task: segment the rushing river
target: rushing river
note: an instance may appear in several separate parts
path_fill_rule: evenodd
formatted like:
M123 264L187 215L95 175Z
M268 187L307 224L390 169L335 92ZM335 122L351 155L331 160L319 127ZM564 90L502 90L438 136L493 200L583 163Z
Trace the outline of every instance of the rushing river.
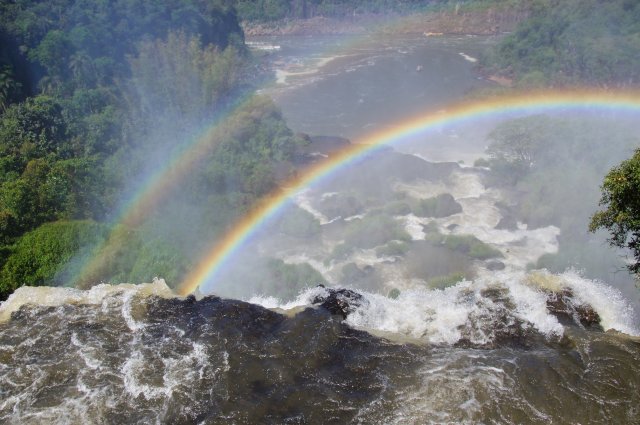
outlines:
M494 123L485 123L483 127L446 129L430 135L429 144L407 142L402 152L384 151L321 186L299 194L293 204L319 220L319 233L305 240L285 235L256 238L254 249L236 260L235 280L220 284L214 296L178 298L161 280L142 285L100 285L85 292L66 288L22 288L0 306L0 422L20 424L64 423L77 424L163 423L170 424L321 424L325 423L470 424L632 424L640 422L640 328L634 302L609 284L588 279L573 270L560 274L527 270L527 265L558 248L559 227L552 225L531 229L519 222L511 228L498 228L504 214L504 194L482 184L483 169L467 166L484 151L486 134ZM281 37L250 40L254 48L263 50L274 69L275 81L262 91L277 100L294 131L357 138L425 110L436 110L476 89L493 86L474 71L475 60L493 38L412 36L391 38ZM366 205L349 217L340 216L332 202L356 191L366 191L366 200L421 198L450 194L460 208L433 220L404 211L396 211L391 219L409 234L405 256L380 254L373 248L356 249L340 257L330 257L351 224L376 209ZM288 263L310 263L328 283L326 288L310 283L296 295L285 298L258 284L261 278L250 257L267 254ZM428 237L472 237L497 256L469 260L469 277L443 289L429 289L425 276L450 273L445 263L457 263L466 258L427 241ZM347 266L358 271L360 281L344 281ZM331 286L355 288L356 292L332 292ZM215 295L234 296L245 301L220 298Z

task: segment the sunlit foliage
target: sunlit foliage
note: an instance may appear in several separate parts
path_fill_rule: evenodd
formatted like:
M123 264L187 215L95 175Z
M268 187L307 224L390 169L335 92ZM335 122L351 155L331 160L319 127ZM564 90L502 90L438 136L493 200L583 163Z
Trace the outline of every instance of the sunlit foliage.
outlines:
M602 186L602 197L599 204L606 209L597 212L591 217L590 230L595 231L600 228L608 230L611 235L609 241L613 246L629 249L634 259L632 263L628 265L629 270L637 274L640 270L640 195L640 149L635 151L633 156L612 169L605 177Z
M235 10L228 1L177 0L154 2L119 0L114 2L61 0L54 2L21 1L0 3L0 220L0 267L4 266L1 296L21 284L61 284L61 268L67 260L76 265L89 258L87 252L80 252L80 244L68 243L63 254L45 257L45 266L25 259L34 242L77 233L81 222L68 220L89 219L108 224L127 195L127 186L144 178L201 136L203 129L217 121L221 130L214 137L204 140L205 152L175 193L166 193L166 200L134 227L121 226L101 236L102 250L80 282L65 281L83 286L102 281L149 281L156 276L162 276L175 285L190 265L187 261L214 238L289 172L293 155L301 141L290 132L271 100L250 97L250 65ZM71 280L73 272L63 275Z
M48 223L26 234L12 249L12 254L0 270L0 299L4 299L12 291L25 283L34 286L47 284L64 285L68 283L72 268L61 269L60 265L67 264L74 257L79 250L84 249L89 252L99 241L104 240L108 227L91 221L60 221L53 223Z
M567 0L561 1L537 0L532 3L531 17L523 23L514 34L509 36L484 60L484 64L493 71L512 78L522 87L532 87L576 85L621 86L635 85L639 83L637 70L640 65L640 3L634 0Z

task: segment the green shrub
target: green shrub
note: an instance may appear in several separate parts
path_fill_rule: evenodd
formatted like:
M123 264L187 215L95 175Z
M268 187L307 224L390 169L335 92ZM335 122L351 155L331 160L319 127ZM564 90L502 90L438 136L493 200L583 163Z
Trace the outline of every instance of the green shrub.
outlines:
M343 284L351 284L366 277L366 273L361 269L354 263L348 263L343 266L341 270L341 278Z
M411 237L400 223L387 215L379 214L369 214L362 219L349 222L349 226L346 231L345 241L348 245L365 249L372 248L386 243L393 240L406 241L410 241Z
M391 256L401 256L405 254L410 248L408 242L398 241L391 241L385 245L376 248L376 254L378 257Z
M427 285L432 289L444 289L454 285L461 281L466 279L465 273L461 272L456 272L446 275L437 276L428 280Z
M388 204L384 207L383 211L388 214L393 215L406 215L412 213L412 208L408 203L400 201L396 201Z
M422 217L433 217L438 218L445 217L462 212L462 208L460 204L456 202L452 195L445 193L431 198L420 200L414 211L414 215Z
M338 217L345 218L360 214L364 211L364 207L361 201L357 198L355 194L347 193L339 193L324 198L316 207L320 212L330 219Z
M62 221L45 224L21 237L13 248L0 273L0 299L4 299L15 289L24 285L36 286L49 285L67 285L72 283L64 279L70 278L73 270L64 267L82 250L85 258L90 258L94 248L106 239L108 227L89 220L85 221Z
M157 238L153 240L145 242L135 257L135 261L127 280L128 282L137 283L150 282L156 277L165 279L168 285L173 287L179 283L181 278L186 274L186 266L188 263L188 259L184 257L183 253L173 245L160 238Z
M426 235L425 240L434 245L439 246L443 246L449 249L449 250L461 253L475 259L483 260L491 258L502 258L503 254L499 250L488 245L478 239L472 235L445 235L435 232L431 232Z
M474 167L490 167L490 163L488 159L484 158L479 158L474 161Z
M283 261L279 259L270 259L267 263L268 274L267 278L262 284L263 288L268 288L268 293L283 299L290 299L294 297L303 289L321 284L327 284L327 282L319 272L310 265L306 263L298 264L287 264Z
M503 257L502 253L498 250L484 243L472 235L444 235L442 238L442 242L447 248L467 255L473 258L483 260L491 258L498 258Z
M342 261L349 257L352 253L354 249L353 247L345 243L340 243L334 247L329 257L328 262L332 260Z

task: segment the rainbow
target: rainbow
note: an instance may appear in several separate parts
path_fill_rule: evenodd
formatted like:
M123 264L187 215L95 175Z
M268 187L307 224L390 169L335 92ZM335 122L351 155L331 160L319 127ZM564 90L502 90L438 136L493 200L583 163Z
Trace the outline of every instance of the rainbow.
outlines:
M529 92L478 100L473 100L452 105L445 110L435 112L431 111L357 140L352 145L325 160L310 167L294 178L284 183L282 188L266 197L248 214L236 222L223 238L215 244L179 286L177 291L182 295L187 295L202 287L207 294L219 278L221 272L239 250L251 241L261 228L275 216L302 190L316 185L323 179L346 167L383 146L392 145L440 127L490 118L506 118L541 113L586 112L628 112L640 115L640 92L629 91L625 92L601 91L593 89L582 90Z
M244 108L255 96L251 93L237 100L234 105L227 110L219 113L216 119L202 130L194 132L192 138L181 145L171 156L172 160L161 164L151 173L133 190L127 201L122 204L112 221L111 230L104 242L95 248L93 255L79 268L69 280L79 285L95 283L99 277L96 272L102 263L102 257L111 255L110 251L117 247L117 243L113 244L111 239L120 224L130 227L135 227L141 224L149 215L149 211L153 211L165 198L177 188L192 171L193 167L210 153L217 145L216 141L220 138L220 133L225 131L225 120L234 113Z

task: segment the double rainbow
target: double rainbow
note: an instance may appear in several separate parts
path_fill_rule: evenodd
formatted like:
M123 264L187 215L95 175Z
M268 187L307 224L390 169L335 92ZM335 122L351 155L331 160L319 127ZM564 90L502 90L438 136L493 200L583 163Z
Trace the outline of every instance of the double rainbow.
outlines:
M318 184L323 179L361 159L366 155L384 146L391 145L442 126L448 126L490 118L506 118L539 113L590 112L604 112L640 114L640 93L631 91L623 92L602 91L590 89L567 91L549 91L511 95L459 103L449 107L444 111L426 113L355 141L352 145L305 170L297 176L283 183L282 188L266 197L248 214L236 222L229 232L215 244L180 285L178 289L180 294L186 295L201 287L204 293L211 292L226 265L232 261L235 254L251 241L258 231L285 207L300 191Z

